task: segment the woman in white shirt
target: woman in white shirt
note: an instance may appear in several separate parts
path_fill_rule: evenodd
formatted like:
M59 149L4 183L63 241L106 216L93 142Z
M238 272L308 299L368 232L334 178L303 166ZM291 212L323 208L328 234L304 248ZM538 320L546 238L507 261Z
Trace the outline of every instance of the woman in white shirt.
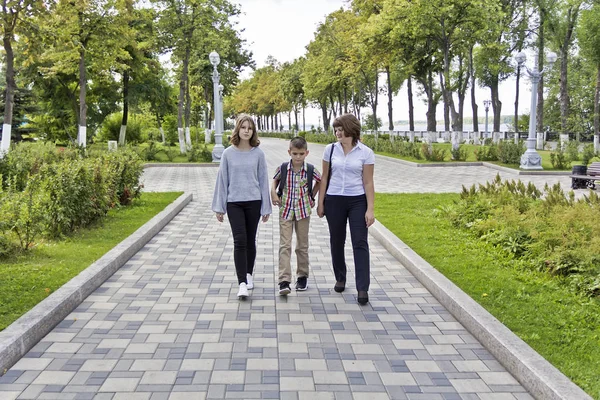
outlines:
M333 268L336 280L334 290L339 293L345 290L347 269L344 254L346 235L346 224L349 223L355 266L355 278L358 302L363 305L369 301L368 294L370 282L370 259L368 241L368 229L374 222L374 151L360 142L360 122L353 114L344 114L334 120L333 125L338 142L326 146L323 157L321 187L325 186L324 196L320 196L317 211L320 218L326 215L330 233L330 243Z

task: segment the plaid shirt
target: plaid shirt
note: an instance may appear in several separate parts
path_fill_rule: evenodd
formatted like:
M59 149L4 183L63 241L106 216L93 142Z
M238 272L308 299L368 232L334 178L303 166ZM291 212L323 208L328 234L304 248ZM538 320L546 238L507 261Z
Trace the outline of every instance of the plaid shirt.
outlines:
M291 160L287 169L286 184L281 198L280 217L287 220L295 219L299 220L310 216L312 207L316 204L309 194L307 175L307 167L305 162L300 172L294 172ZM321 181L321 175L315 167L313 174L313 185ZM281 166L278 166L273 179L277 180L281 179L280 173Z

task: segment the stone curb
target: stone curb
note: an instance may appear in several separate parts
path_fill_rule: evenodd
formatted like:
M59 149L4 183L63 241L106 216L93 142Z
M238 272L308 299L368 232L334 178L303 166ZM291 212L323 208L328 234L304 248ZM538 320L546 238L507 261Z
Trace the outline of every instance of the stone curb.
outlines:
M378 221L369 230L370 234L377 240L423 284L443 306L447 308L458 321L495 356L498 360L536 399L551 400L592 400L592 398L563 374L464 292L434 268Z
M134 255L156 234L182 210L192 199L192 194L184 193L162 211L88 267L57 290L13 323L0 333L0 377L59 323L64 319L95 290Z

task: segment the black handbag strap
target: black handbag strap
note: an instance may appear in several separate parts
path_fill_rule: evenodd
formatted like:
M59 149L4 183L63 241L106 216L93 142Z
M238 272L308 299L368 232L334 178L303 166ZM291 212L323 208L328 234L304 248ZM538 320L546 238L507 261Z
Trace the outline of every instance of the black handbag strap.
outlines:
M324 195L326 195L329 185L331 179L332 167L332 157L334 149L335 143L332 143L330 154L330 157L328 171L328 178Z

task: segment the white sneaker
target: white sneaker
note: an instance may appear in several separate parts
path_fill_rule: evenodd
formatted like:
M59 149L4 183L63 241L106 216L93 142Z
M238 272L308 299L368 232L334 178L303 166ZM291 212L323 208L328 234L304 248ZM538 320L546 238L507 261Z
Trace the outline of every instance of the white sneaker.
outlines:
M239 290L237 296L241 299L245 298L249 296L248 289L246 283L243 282L239 284Z
M247 274L247 289L250 290L254 288L253 282L253 278L251 274Z

